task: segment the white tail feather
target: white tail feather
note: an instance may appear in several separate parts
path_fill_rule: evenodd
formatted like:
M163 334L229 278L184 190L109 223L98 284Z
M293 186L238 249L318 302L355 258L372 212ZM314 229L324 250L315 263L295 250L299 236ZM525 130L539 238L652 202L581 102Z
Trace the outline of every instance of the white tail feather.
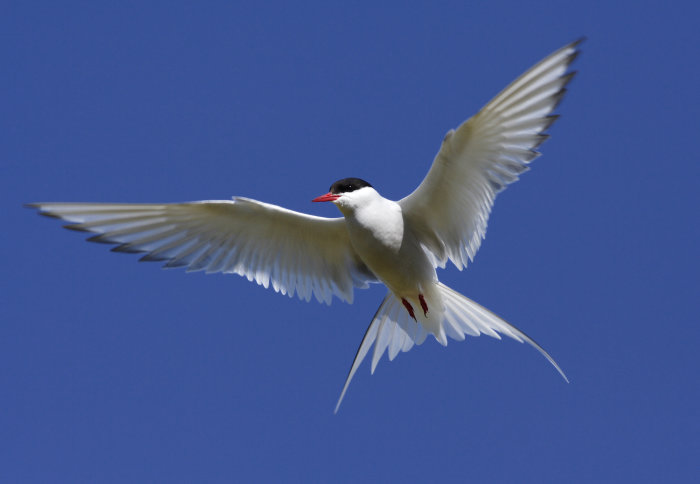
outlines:
M373 373L382 355L388 349L389 361L393 360L400 351L409 351L413 346L423 344L428 333L423 325L414 321L403 307L401 300L389 291L375 314L358 349L335 409L337 413L351 381L358 368L373 346L371 373ZM439 282L437 286L444 303L444 311L440 325L445 334L458 341L464 340L466 335L479 337L482 333L498 339L503 334L519 342L526 342L539 351L555 368L568 384L568 379L554 359L538 344L531 338L487 309ZM439 340L435 332L430 332Z

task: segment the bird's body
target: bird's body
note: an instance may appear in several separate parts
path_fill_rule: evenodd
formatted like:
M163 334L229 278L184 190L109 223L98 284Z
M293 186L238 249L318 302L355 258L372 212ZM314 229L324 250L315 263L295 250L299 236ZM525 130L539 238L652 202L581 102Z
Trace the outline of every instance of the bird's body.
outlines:
M435 268L409 224L407 224L400 204L382 197L374 188L368 186L349 193L336 202L344 216L351 245L366 266L389 290L396 298L400 299L411 317L417 323L419 318L423 327L444 342L444 332L439 331L443 305L437 286L438 278Z
M352 303L354 288L380 282L389 290L372 321L359 348L339 400L338 407L356 370L372 348L372 373L384 351L391 361L397 354L423 342L429 333L445 346L449 337L459 340L484 333L500 339L499 333L533 345L565 376L553 359L532 339L491 312L439 282L436 269L451 261L460 271L473 258L485 234L488 217L496 194L519 176L538 155L537 147L546 137L544 132L557 117L551 113L559 102L573 73L567 73L568 64L576 57L578 41L556 51L527 71L460 127L448 132L427 176L414 192L398 202L383 198L369 183L356 177L335 181L329 192L313 201L335 203L344 217L333 219L311 216L242 197L227 201L208 201L171 204L114 204L53 202L30 204L42 213L72 222L66 227L98 234L87 240L115 244L114 251L146 253L141 260L166 260L165 266L237 274L282 293L308 300L313 296L329 304L333 295Z
M361 200L354 207L339 205L345 219L351 245L360 258L376 277L382 281L393 293L400 297L408 297L415 296L422 291L425 285L432 284L437 280L436 271L404 219L401 207L398 203L384 198L372 188L366 187L355 192Z

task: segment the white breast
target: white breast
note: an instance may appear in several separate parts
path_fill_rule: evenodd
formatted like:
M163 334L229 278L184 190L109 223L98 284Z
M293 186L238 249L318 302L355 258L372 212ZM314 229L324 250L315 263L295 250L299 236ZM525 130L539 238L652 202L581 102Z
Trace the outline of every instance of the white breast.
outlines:
M406 225L400 205L377 195L356 208L345 216L351 244L366 266L398 296L415 296L423 291L424 286L429 282L436 280L435 270L420 245Z

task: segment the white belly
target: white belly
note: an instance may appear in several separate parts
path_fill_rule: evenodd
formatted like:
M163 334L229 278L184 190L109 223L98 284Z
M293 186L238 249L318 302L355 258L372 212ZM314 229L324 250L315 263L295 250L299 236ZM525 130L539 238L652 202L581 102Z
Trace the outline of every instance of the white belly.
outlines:
M363 210L358 210L350 217L346 216L350 240L356 252L371 271L395 294L400 297L415 297L420 294L432 291L427 287L437 280L434 268L415 237L405 225L400 206L394 202L383 199L380 206L370 206Z

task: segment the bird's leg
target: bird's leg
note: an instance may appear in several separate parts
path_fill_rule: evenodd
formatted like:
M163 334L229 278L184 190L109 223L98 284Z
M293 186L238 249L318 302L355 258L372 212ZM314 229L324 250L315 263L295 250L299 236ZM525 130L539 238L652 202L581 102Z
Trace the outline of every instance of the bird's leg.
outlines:
M404 306L407 310L410 316L417 322L417 320L415 316L414 310L410 303L404 298L401 299L401 300Z
M419 300L424 313L424 316L427 317L428 309L428 307L423 295L421 294L419 294Z

